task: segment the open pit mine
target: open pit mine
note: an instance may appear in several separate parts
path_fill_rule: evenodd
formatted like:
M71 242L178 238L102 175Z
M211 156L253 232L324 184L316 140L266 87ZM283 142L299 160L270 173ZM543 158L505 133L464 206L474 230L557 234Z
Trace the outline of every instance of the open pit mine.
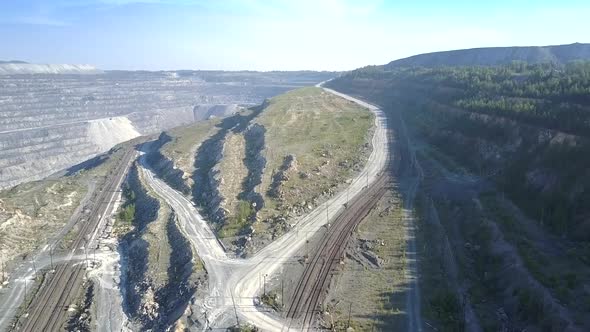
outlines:
M89 66L61 65L37 65L11 62L0 64L0 152L0 189L9 187L28 181L37 180L80 163L108 150L118 143L143 135L154 134L170 128L214 117L221 117L234 113L241 107L250 106L261 103L265 99L297 87L318 82L329 77L328 73L197 72L193 71L169 72L149 72L101 71Z

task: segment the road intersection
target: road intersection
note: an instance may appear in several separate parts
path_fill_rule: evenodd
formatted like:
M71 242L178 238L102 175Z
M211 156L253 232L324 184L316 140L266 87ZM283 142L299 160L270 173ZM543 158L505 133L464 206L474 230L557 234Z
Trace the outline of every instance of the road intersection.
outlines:
M375 115L376 129L372 140L373 150L364 169L353 180L348 189L338 193L306 215L298 219L291 230L248 259L229 258L209 226L189 199L156 177L145 162L145 158L141 158L141 171L149 186L168 203L178 216L180 227L190 241L197 254L203 262L209 276L209 297L204 301L203 309L208 319L208 327L227 327L235 324L237 319L251 323L264 331L277 331L286 330L285 321L277 315L264 311L255 304L255 298L262 293L259 276L264 275L272 276L278 272L283 264L297 260L306 239L298 234L314 234L326 225L326 204L330 205L333 218L341 212L348 198L361 194L364 189L375 180L378 174L384 170L389 153L389 149L386 131L387 122L383 113L379 108L364 102L329 89L325 90L355 102L371 110Z

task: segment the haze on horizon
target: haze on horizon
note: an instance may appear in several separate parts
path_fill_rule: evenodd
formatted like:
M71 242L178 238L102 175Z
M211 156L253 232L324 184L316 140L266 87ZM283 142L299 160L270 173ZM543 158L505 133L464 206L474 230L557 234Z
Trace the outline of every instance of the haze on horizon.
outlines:
M102 69L159 70L163 69L286 70L348 70L371 64L383 64L393 60L421 53L476 47L547 45L585 42L590 26L586 17L590 9L590 3L576 0L554 1L516 1L500 0L487 4L465 1L441 2L433 0L414 2L378 0L308 0L290 1L238 0L216 1L194 0L62 0L23 0L0 4L0 34L3 39L0 60L22 60L37 63L93 64Z

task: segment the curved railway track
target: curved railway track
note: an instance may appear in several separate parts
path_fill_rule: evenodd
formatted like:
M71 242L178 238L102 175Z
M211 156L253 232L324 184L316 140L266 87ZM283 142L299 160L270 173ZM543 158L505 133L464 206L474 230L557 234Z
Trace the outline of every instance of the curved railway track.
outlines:
M365 192L359 195L349 203L347 207L333 222L327 235L323 237L317 250L304 270L292 297L286 316L289 322L289 328L300 320L301 330L311 329L314 318L325 295L328 287L331 275L340 261L346 248L346 243L358 225L369 213L389 188L390 177L389 173L391 162L390 157L384 170Z
M27 313L18 320L22 322L20 328L17 323L17 329L21 331L56 331L60 330L68 314L67 310L79 292L85 271L85 263L67 262L56 266L55 271L48 282L32 301ZM82 245L88 250L88 242L92 241L103 215L105 214L128 169L131 162L136 153L134 149L129 149L124 155L112 172L112 176L103 187L96 199L90 213L91 218L86 222L84 222L71 247L70 258L82 249Z

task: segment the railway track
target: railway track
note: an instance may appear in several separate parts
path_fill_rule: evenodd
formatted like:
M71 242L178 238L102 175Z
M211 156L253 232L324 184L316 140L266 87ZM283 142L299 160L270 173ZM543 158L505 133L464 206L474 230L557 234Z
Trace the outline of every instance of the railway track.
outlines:
M81 287L85 270L85 263L68 262L56 266L55 271L46 285L44 285L31 304L27 313L20 318L21 326L16 329L23 331L56 331L60 330L66 318L70 304L74 301ZM70 258L81 251L88 253L89 246L95 240L100 222L107 211L136 153L134 149L129 148L113 170L111 176L98 195L92 207L89 220L83 223L71 247Z
M310 326L328 287L331 274L342 257L345 250L347 241L356 227L369 213L389 188L389 177L387 172L383 172L364 194L360 195L350 203L346 210L333 221L330 231L322 240L319 248L306 267L295 291L287 312L287 317L290 321L290 325L297 319L302 316L302 330Z

